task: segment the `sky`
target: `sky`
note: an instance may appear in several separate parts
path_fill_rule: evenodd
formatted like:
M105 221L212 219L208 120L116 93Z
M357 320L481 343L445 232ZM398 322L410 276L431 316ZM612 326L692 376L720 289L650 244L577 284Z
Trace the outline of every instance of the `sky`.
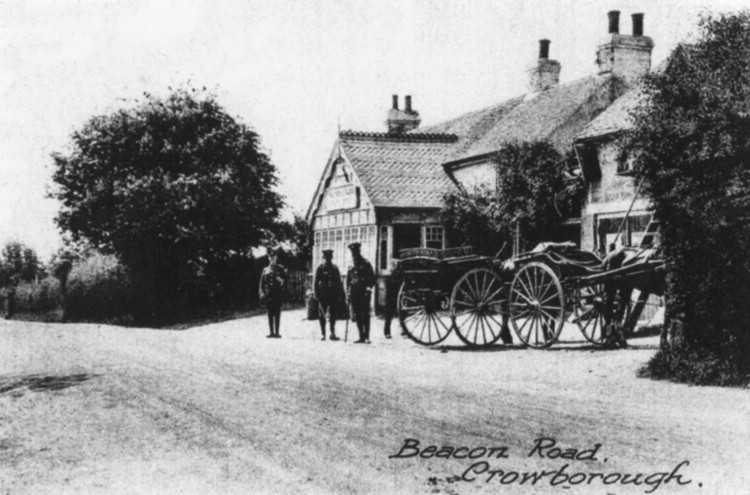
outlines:
M119 109L146 91L159 96L186 82L213 90L228 113L254 128L279 172L279 189L292 211L304 213L336 139L338 128L382 132L392 94L413 95L413 106L421 115L424 127L526 92L526 70L536 61L539 38L551 39L550 56L562 63L561 83L593 74L596 46L606 38L608 10L621 10L621 32L630 33L630 13L645 12L644 33L654 39L653 65L660 63L677 43L694 38L698 16L702 11L728 11L744 7L746 2L734 0L441 0L225 0L84 0L78 1L0 0L0 246L11 239L26 243L47 259L62 243L53 220L59 205L47 196L52 172L51 152L65 152L71 134L90 117Z

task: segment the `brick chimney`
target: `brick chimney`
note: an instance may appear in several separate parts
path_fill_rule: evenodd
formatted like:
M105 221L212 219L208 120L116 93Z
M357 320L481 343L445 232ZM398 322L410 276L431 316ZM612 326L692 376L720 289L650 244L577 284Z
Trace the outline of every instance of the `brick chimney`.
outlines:
M392 108L389 110L386 122L388 133L393 134L401 134L418 128L421 122L418 112L412 109L412 104L411 95L405 95L405 109L399 110L398 95L393 95L392 100Z
M547 39L541 39L539 42L539 55L535 66L529 69L529 90L533 93L544 91L559 84L559 78L561 66L558 61L549 59L549 49L550 41Z
M643 34L643 25L644 15L640 13L632 14L632 34L619 34L619 11L609 11L608 16L609 26L607 38L598 48L596 61L599 75L611 74L630 86L638 79L649 72L651 65L651 55L654 45L653 40Z

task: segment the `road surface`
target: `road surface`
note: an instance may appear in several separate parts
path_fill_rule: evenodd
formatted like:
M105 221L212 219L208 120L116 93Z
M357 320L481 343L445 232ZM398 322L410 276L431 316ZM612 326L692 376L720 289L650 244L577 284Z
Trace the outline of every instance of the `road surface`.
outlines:
M232 494L569 493L584 494L674 493L733 494L750 493L750 390L696 387L638 379L635 372L654 352L657 337L633 340L630 350L596 351L582 344L560 345L546 351L500 348L475 353L451 344L446 352L422 347L400 338L387 341L380 336L381 323L376 321L372 346L349 343L320 341L316 323L304 321L302 311L290 311L282 316L282 339L266 339L264 316L237 320L184 330L135 329L101 325L0 322L0 494Z

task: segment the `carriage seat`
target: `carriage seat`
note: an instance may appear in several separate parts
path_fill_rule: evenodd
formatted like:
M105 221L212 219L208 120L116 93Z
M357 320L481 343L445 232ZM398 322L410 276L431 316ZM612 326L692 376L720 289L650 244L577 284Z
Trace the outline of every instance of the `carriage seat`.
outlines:
M602 265L604 269L612 269L646 262L653 257L656 250L652 247L646 248L624 247L618 248L608 254L603 261Z

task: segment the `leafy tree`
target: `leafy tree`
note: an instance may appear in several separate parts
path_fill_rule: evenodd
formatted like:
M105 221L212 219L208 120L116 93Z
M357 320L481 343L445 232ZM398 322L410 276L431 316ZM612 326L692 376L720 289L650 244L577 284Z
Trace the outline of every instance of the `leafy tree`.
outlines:
M650 374L683 381L730 384L747 383L750 378L750 333L747 329L750 324L750 230L746 227L750 216L750 73L750 12L704 16L700 23L700 39L696 44L677 47L663 72L650 75L645 83L645 98L633 116L635 125L626 148L639 150L635 158L661 228L663 249L669 268L666 291L666 323L660 351L650 365Z
M149 95L132 107L93 117L72 135L68 152L53 154L55 190L53 194L62 204L56 220L60 228L69 234L73 242L84 240L100 252L116 254L129 269L146 308L152 314L168 301L185 300L191 285L210 265L250 251L274 225L282 202L274 188L278 181L276 168L261 148L259 136L249 127L231 117L217 102L214 96L194 89L180 88L162 99Z
M446 235L451 244L470 244L481 253L494 255L503 245L509 246L512 239L510 232L506 225L501 222L501 216L498 212L498 204L495 190L488 186L482 185L469 190L462 190L447 194L443 199L443 207L441 213L441 220L446 231Z
M289 245L291 253L303 263L309 262L312 255L313 233L311 226L302 215L295 213L292 222L281 222L277 229L277 242Z
M42 274L42 266L34 250L19 242L13 241L6 244L0 253L0 286L6 286L14 282L23 281L30 282L38 276Z
M522 249L530 248L538 242L558 240L562 237L562 221L575 213L580 204L584 190L582 182L569 175L570 158L563 157L547 142L520 142L507 145L495 155L498 181L494 189L485 185L470 191L462 191L445 196L442 214L443 222L450 237L469 239L484 253L493 254L506 242L512 242L517 226L521 239Z

